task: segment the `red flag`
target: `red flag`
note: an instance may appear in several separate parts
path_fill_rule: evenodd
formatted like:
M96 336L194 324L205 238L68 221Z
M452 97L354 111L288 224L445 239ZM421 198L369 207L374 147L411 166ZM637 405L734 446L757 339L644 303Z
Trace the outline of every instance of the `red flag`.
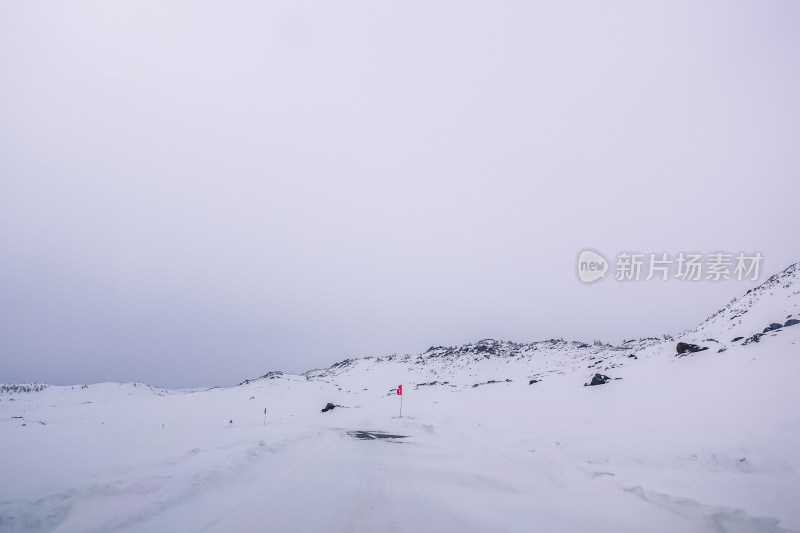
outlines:
M397 388L397 395L402 395L402 385L399 385Z

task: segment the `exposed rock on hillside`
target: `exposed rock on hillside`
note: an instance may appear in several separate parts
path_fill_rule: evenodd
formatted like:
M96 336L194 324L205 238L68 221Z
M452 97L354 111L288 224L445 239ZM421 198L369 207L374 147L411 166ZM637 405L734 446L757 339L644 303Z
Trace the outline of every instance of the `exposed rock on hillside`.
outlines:
M678 355L683 355L689 353L695 353L701 351L707 350L708 348L703 346L699 346L694 344L689 343L679 342L676 346L676 350Z

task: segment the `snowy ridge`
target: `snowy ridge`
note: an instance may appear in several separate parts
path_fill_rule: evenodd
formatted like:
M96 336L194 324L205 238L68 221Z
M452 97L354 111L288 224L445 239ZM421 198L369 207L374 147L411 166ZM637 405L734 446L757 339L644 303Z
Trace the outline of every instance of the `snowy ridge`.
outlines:
M741 343L756 335L767 333L777 335L784 326L792 320L800 318L800 263L795 263L781 272L770 277L766 281L730 303L694 328L680 335L680 339L689 342L701 342L707 338L714 338L723 349L735 343ZM770 331L765 331L772 323L782 326Z
M0 395L13 393L36 392L41 391L49 387L49 384L41 383L35 382L37 383L13 384L0 384Z
M348 359L335 364L328 368L306 372L304 376L310 380L337 380L346 383L349 375L357 376L365 372L376 374L401 376L413 385L442 385L465 388L486 382L540 380L549 375L565 375L584 369L583 374L590 376L595 372L605 372L623 366L643 349L659 345L664 341L650 338L627 342L619 346L601 345L591 345L581 342L556 339L525 344L487 339L457 347L432 347L422 354L412 355Z
M456 347L432 347L422 354L412 355L346 359L325 369L316 369L303 374L308 380L344 378L348 373L384 372L388 366L395 375L401 375L415 385L428 384L468 387L480 381L495 381L537 379L553 374L566 374L579 371L590 376L595 372L607 372L625 366L633 359L663 355L674 355L677 342L696 343L717 352L727 350L734 342L742 344L754 335L764 333L764 328L777 322L783 327L794 317L800 317L800 262L769 278L765 282L738 298L694 328L675 337L651 338L627 341L618 346L554 339L526 344L488 339ZM261 378L276 379L281 373L269 373ZM770 335L776 335L781 329L771 330Z

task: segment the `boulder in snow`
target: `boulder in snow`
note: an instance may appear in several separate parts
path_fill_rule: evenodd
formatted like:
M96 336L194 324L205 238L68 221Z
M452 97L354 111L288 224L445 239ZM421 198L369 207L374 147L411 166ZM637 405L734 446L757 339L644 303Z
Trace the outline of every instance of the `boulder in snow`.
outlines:
M612 379L607 376L603 375L597 372L593 377L591 382L587 384L584 384L584 386L594 386L608 383Z
M688 353L694 353L709 349L706 347L702 347L694 344L679 342L676 347L677 354L682 355Z

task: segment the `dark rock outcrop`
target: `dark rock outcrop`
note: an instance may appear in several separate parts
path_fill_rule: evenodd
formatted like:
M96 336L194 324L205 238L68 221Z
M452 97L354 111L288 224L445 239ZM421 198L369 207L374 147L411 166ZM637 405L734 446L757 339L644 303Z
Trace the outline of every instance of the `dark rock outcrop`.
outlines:
M514 382L510 379L503 380L505 381L490 380L486 382L473 384L471 388L475 388L484 385L490 384L505 383L509 383Z
M688 353L695 353L700 351L707 350L708 348L689 343L679 342L676 347L677 354L682 355Z
M323 413L334 409L336 407L335 405L331 403L327 403L325 407L320 411L323 412Z
M587 384L584 384L584 386L593 386L600 385L608 383L612 379L607 376L603 375L597 372L593 377L591 382Z
M750 337L745 340L742 345L747 345L751 343L756 343L760 342L760 339L763 335L763 333L757 333Z
M445 385L449 385L449 381L444 381L440 382L435 380L430 382L416 384L415 388L426 386Z
M800 320L796 319L789 319L791 320L787 320L784 324L784 327L787 327L795 325L800 324Z
M764 333L775 330L780 329L784 326L783 325L778 323L772 323L764 329L763 332Z
M737 342L745 338L742 336L738 336L734 338L731 342Z
M532 384L540 382L541 380L536 379L532 379L529 381L529 385L533 385Z

